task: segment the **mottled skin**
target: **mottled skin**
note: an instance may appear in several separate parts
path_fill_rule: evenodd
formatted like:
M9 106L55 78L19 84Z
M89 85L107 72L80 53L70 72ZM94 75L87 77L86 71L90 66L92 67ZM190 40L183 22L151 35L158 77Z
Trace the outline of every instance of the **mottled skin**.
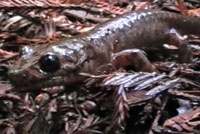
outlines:
M97 71L99 66L110 62L113 53L119 52L126 49L130 49L135 48L144 49L146 48L151 49L155 48L157 49L162 48L163 44L168 42L169 38L169 30L174 29L182 35L189 34L200 35L200 18L191 17L163 11L155 10L150 10L148 11L143 11L133 12L127 13L112 19L98 26L93 30L73 38L67 39L62 41L55 44L49 44L43 45L37 48L33 52L28 55L25 55L20 59L19 64L14 66L11 70L9 75L11 80L15 87L22 90L26 89L30 90L61 85L67 85L84 79L78 75L79 72L94 73ZM44 72L39 68L38 63L39 58L47 53L51 53L55 54L59 57L61 64L61 68L57 71L53 73L48 73Z

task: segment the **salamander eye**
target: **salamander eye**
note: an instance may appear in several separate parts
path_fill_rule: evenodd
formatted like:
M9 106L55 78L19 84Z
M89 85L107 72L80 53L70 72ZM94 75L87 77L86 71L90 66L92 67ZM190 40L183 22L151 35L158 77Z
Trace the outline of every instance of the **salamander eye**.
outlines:
M48 73L52 73L58 71L56 70L60 69L61 65L59 59L56 55L52 54L47 54L43 56L39 59L39 65L41 70Z

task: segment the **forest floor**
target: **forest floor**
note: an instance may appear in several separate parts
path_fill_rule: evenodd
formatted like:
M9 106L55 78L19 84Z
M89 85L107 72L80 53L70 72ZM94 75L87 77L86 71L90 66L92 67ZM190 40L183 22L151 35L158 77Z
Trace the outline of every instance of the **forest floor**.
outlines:
M21 47L39 47L45 44L54 44L65 38L73 37L88 32L97 26L106 21L127 12L149 9L155 9L178 13L187 16L191 16L200 17L200 0L137 0L133 1L125 0L50 0L1 0L0 3L0 99L0 133L3 134L200 134L200 90L200 50L200 36L188 35L186 40L191 48L193 58L190 63L176 63L177 48L168 44L169 53L164 56L162 51L157 52L155 57L151 56L151 52L147 53L148 57L157 70L156 72L136 72L133 70L116 70L108 74L92 75L94 74L81 74L86 76L85 80L70 86L52 87L34 90L28 90L32 85L24 91L15 87L9 79L9 71L13 65L18 64L22 53ZM19 85L23 85L23 81L19 81Z

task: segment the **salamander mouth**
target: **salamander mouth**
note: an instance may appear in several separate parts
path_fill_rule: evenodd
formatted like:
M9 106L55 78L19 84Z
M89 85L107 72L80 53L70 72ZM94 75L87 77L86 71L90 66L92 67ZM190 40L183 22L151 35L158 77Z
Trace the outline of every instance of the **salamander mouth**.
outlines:
M31 82L31 81L27 83L19 85L20 84L14 84L14 90L19 91L23 91L21 92L27 91L25 92L39 91L46 88L56 87L69 85L77 82L81 81L81 78L76 76L72 77L70 77L64 76L66 77L61 76L58 76L48 79L35 81Z
M28 72L27 70L22 72L18 71L18 72L16 71L10 72L9 75L10 80L14 87L13 90L20 91L38 91L45 88L49 88L52 87L69 85L74 83L79 82L82 80L82 76L80 76L77 72L73 72L61 71L56 74L49 75L45 75L39 74L37 76L35 72L31 74L29 70Z

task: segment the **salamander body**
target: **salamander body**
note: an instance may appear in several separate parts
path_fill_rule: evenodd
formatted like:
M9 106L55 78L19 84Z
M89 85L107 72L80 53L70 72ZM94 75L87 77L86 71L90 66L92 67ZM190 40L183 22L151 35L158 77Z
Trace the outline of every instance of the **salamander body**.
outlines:
M98 26L92 30L83 34L79 35L75 37L63 40L55 44L46 44L33 49L29 54L22 56L18 64L14 66L11 70L9 74L11 81L16 87L20 87L22 89L27 88L32 89L56 86L61 85L67 85L79 81L83 79L83 78L77 74L81 72L90 73L95 73L98 69L98 67L111 61L112 54L119 52L123 50L135 48L144 49L160 49L164 43L168 42L169 34L172 29L177 31L180 35L189 34L200 35L200 18L190 17L164 11L156 10L149 10L145 11L140 11L127 13L112 19ZM46 67L47 63L51 66Z

